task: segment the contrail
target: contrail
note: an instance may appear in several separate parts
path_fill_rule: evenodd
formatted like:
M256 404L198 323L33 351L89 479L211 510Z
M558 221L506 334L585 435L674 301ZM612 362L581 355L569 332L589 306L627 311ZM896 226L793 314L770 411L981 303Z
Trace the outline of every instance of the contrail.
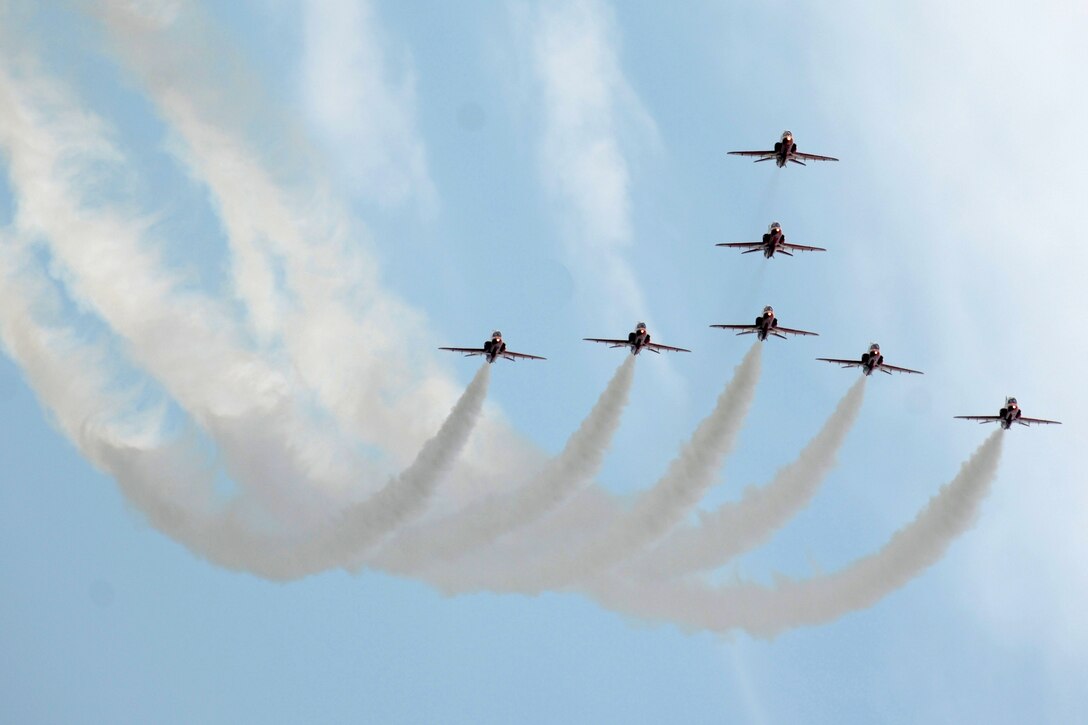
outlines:
M624 568L627 574L650 579L680 576L695 571L715 568L762 543L810 502L823 480L835 465L839 449L856 421L864 398L866 377L859 376L818 433L802 451L795 461L779 470L769 484L763 487L748 487L739 502L727 503L713 512L701 514L698 525L674 531L654 549Z
M21 235L46 245L69 297L107 323L126 359L167 390L174 401L214 439L232 480L256 493L270 513L291 526L304 528L330 510L331 499L378 467L363 457L358 443L327 422L328 413L309 404L290 377L249 346L229 307L185 284L183 276L167 269L157 254L146 220L101 203L89 207L103 174L116 173L124 155L113 145L106 122L79 110L63 87L33 73L33 65L18 59L0 71L0 144L10 161L10 178L16 201L16 228Z
M432 423L440 420L457 395L457 384L423 352L434 338L421 313L384 288L368 230L333 198L310 147L288 114L263 96L229 42L197 7L179 8L177 13L156 14L126 2L109 2L86 10L101 22L121 62L142 83L151 101L180 141L168 148L207 190L230 244L233 291L245 305L250 333L289 362L298 379L345 432L382 451L393 464L407 465L428 435ZM523 481L520 471L544 457L491 415L481 421L471 449L472 459L487 459L487 467L462 465L451 475L452 507L469 495L501 490ZM254 127L269 130L278 137L275 159L257 155L261 147L249 131ZM375 87L381 97L398 97ZM387 364L395 354L400 364Z
M397 528L409 522L422 512L439 484L447 475L463 449L480 415L489 384L491 364L483 364L435 436L426 442L411 465L377 492L339 514L304 540L275 538L264 535L252 535L235 521L226 518L207 531L217 555L217 563L279 579L299 577L334 566L348 566L361 554Z
M109 386L99 373L96 359L61 331L48 333L31 322L28 307L21 304L5 304L0 328L6 348L25 368L33 370L31 384L57 417L62 428L91 461L114 477L127 500L139 510L153 526L218 565L278 580L297 578L349 562L362 551L421 512L463 448L481 411L490 376L490 365L483 365L436 435L425 444L413 464L376 493L339 514L313 532L299 534L262 532L253 519L254 508L244 495L222 511L211 495L215 472L213 462L185 437L152 445L129 442L108 421L121 417L119 401L103 392ZM0 285L1 300L9 287Z
M277 579L294 578L346 563L394 529L420 513L464 447L480 415L490 379L490 365L483 364L437 433L423 447L412 464L377 492L334 517L314 532L263 534L255 524L251 503L244 491L224 512L214 499L215 461L186 434L165 442L156 440L154 414L144 414L126 424L127 399L103 370L104 354L88 346L67 328L45 328L33 321L32 306L41 307L49 288L30 273L26 254L8 244L0 244L0 336L6 349L27 373L30 383L55 416L62 430L92 462L115 477L127 499L157 528L217 564ZM125 426L139 432L140 442L117 432Z
M612 609L651 619L663 619L687 627L717 631L743 629L757 636L772 637L788 629L830 622L850 612L865 609L902 586L939 560L953 541L971 527L996 474L1001 451L1004 431L994 432L962 466L957 476L937 493L909 524L897 531L882 548L835 573L806 580L786 580L774 587L744 584L714 588L691 581L638 583L612 576L598 580L591 588L594 597Z
M736 368L733 377L719 396L715 408L700 424L691 439L655 486L640 495L630 510L617 514L601 534L592 538L588 544L566 548L558 554L538 564L520 566L517 570L500 575L501 588L535 593L547 589L562 588L608 568L635 554L664 534L687 514L712 484L723 459L732 448L752 401L760 370L762 343L755 343ZM481 586L479 581L457 583L443 579L443 587L473 589ZM497 582L493 581L483 587L493 588Z
M222 567L249 572L275 581L296 579L338 566L347 566L360 554L396 528L420 514L467 441L486 396L490 366L483 365L437 434L425 444L413 464L374 494L337 515L313 531L295 535L261 531L242 501L224 511L199 510L164 493L192 485L203 473L192 462L192 451L178 441L151 449L120 443L102 429L83 437L83 444L117 481L126 498L159 530L189 547L193 551Z
M424 524L394 536L375 558L374 563L383 569L403 573L417 570L422 567L449 561L488 544L508 532L526 525L542 516L595 477L619 424L622 413L628 402L634 372L635 356L629 355L620 366L583 423L569 438L562 452L550 462L541 473L523 487L507 494L497 494L471 504L461 511L430 524Z

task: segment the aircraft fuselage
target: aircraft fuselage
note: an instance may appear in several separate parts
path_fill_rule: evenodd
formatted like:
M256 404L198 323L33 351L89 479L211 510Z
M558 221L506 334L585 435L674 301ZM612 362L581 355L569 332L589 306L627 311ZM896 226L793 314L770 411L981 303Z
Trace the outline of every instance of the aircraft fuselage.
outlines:
M485 356L488 363L491 364L506 350L506 343L500 338L494 338L486 341L483 345Z
M1002 408L999 412L1000 421L1002 429L1006 430L1010 429L1012 424L1019 418L1021 417L1022 413L1018 406L1013 405Z
M785 242L784 235L780 232L774 232L763 234L763 241L764 247L763 251L765 258L772 258L777 250L778 252L781 246Z
M862 355L861 360L863 373L867 376L871 375L879 366L883 361L883 356L877 351L870 350Z
M638 355L646 344L651 341L651 336L645 329L633 331L629 333L628 338L632 355Z
M755 323L757 329L757 336L760 341L765 341L773 329L778 326L777 318L772 314L765 314L756 318Z
M774 150L776 153L776 163L779 168L785 167L791 154L797 151L797 146L790 135L775 143Z

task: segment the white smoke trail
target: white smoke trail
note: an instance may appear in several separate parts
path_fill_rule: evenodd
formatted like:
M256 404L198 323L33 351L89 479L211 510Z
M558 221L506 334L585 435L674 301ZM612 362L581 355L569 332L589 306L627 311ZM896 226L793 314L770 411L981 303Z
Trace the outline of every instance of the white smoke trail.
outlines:
M419 313L382 287L367 231L333 200L306 150L308 144L237 68L242 65L197 7L177 7L164 14L128 3L112 2L89 9L103 24L124 66L142 83L166 124L180 137L170 148L208 190L228 235L236 292L249 309L254 332L262 341L281 344L296 373L343 430L381 450L394 465L406 465L457 396L457 384L420 350L431 350L434 338ZM487 460L488 465L472 467L468 461L453 475L459 498L506 488L520 480L520 471L542 456L509 430L496 412L491 412L470 444L471 460ZM246 134L252 126L271 127L287 141L277 145L277 159L290 158L290 183L279 183ZM372 90L387 104L399 96L389 88ZM272 266L282 268L284 291L276 288ZM423 146L414 142L393 144L414 154ZM413 114L409 108L397 108L396 114L407 119ZM366 12L359 22L373 22ZM376 126L379 136L390 129ZM381 147L384 137L371 140Z
M374 494L336 514L313 531L296 534L261 531L258 523L247 519L245 505L217 512L199 511L159 492L164 479L170 482L164 489L175 490L201 478L199 469L193 465L193 450L182 440L152 448L123 444L103 429L84 431L83 444L118 482L127 498L155 527L221 567L249 572L273 580L295 579L339 566L347 566L389 533L421 513L465 445L482 408L490 378L489 365L483 365L436 435L426 443L413 464Z
M331 495L362 479L370 468L351 441L345 439L294 391L289 378L248 347L226 306L187 287L180 275L167 271L158 258L144 220L110 209L100 197L100 187L124 158L109 140L109 128L99 119L76 109L69 94L15 61L8 72L0 72L0 145L10 161L10 178L16 201L16 225L21 235L44 242L72 298L104 320L124 344L126 356L164 386L174 400L216 439L232 479L261 495L264 506L281 519L305 526L333 507ZM293 495L296 481L307 480L305 496Z
M713 588L695 582L642 584L612 576L601 579L592 586L593 595L606 606L641 617L666 620L687 627L720 631L743 629L758 636L771 637L788 629L830 622L850 612L867 608L910 581L941 558L953 540L970 528L996 474L1001 451L1004 431L994 432L962 466L956 477L939 491L909 524L897 531L881 549L832 574L799 581L786 580L773 587L745 584Z
M514 569L499 571L492 569L433 571L428 578L448 591L463 591L477 589L494 589L538 593L546 589L563 588L611 567L637 553L663 535L686 515L711 485L724 458L732 448L752 401L760 370L762 344L756 342L735 369L733 377L719 396L712 412L702 421L690 440L657 483L638 497L630 510L620 512L603 520L604 531L584 541L563 542L559 551L546 554L542 560L529 565L521 563Z
M698 526L675 530L655 548L625 568L627 574L644 578L660 578L681 576L694 571L715 568L762 543L811 501L819 486L835 464L838 451L857 419L864 397L866 376L859 376L818 433L802 451L795 461L779 470L768 485L761 487L747 487L740 501L725 504L713 512L700 514Z
M243 495L223 511L211 496L215 472L213 462L187 434L165 442L158 439L155 413L135 415L122 394L106 373L106 357L65 328L45 329L33 321L32 307L42 306L48 288L28 272L29 265L10 244L0 246L0 337L9 353L26 370L37 395L53 412L63 431L92 462L115 477L126 497L157 528L217 564L275 579L295 578L348 563L387 534L420 513L464 447L482 409L490 377L490 364L482 366L436 435L424 445L412 465L377 492L341 512L313 531L294 534L280 526L275 534L261 532ZM266 421L246 420L245 426L261 429ZM121 431L126 428L138 433L127 435Z
M348 566L363 553L397 528L409 522L422 512L462 451L480 415L490 379L491 365L485 363L480 368L438 432L424 444L412 465L388 482L383 488L331 518L326 524L303 539L255 533L239 522L228 517L216 521L204 531L209 550L218 564L278 579L296 578L335 566Z
M598 472L628 402L634 371L635 357L629 355L620 366L583 423L569 438L562 452L546 465L541 473L523 487L506 494L497 494L470 504L463 510L444 518L395 535L374 559L373 564L387 570L404 573L447 562L491 543L504 534L534 521L562 502L572 493L590 482Z

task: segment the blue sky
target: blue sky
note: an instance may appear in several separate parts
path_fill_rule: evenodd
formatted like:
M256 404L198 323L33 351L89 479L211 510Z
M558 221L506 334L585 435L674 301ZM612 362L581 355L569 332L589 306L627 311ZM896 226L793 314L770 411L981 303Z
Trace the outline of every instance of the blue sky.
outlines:
M690 4L680 11L602 3L473 3L440 8L388 3L175 6L172 2L37 8L18 2L0 5L5 114L15 97L40 117L0 137L5 323L0 371L1 491L0 713L5 721L741 722L1075 722L1085 717L1088 567L1077 413L1088 404L1077 378L1084 261L1074 214L1088 184L1076 162L1087 12L1071 2L1011 11L982 4ZM136 446L189 430L195 449L242 475L217 472L209 486L258 499L271 521L320 522L409 464L478 368L432 348L477 343L498 326L514 349L549 356L546 363L495 365L483 421L432 506L448 513L479 494L523 482L575 430L623 358L579 338L620 335L644 319L658 341L693 348L692 356L638 358L632 397L595 485L627 499L652 486L708 411L751 343L706 327L749 319L771 303L783 324L819 331L820 338L766 342L759 385L736 448L700 505L707 511L770 479L817 431L856 376L812 359L855 356L877 339L891 362L925 370L926 376L870 380L860 417L818 495L766 544L717 572L714 581L817 577L878 549L938 491L989 432L951 417L992 412L1012 393L1029 414L1064 420L1065 426L1008 433L997 478L976 522L933 567L868 609L766 639L736 631L716 635L614 613L577 593L444 595L415 578L337 569L283 584L220 568L156 528L123 493L87 437L101 425ZM803 150L840 156L841 163L780 170L724 156L726 150L766 146L787 127ZM792 241L827 246L827 254L766 261L715 249L715 242L755 238L776 218ZM206 460L194 456L144 478L174 497L199 491ZM70 334L48 339L61 360L47 372L20 348L19 323L45 322ZM234 432L259 453L242 459L209 420L264 420ZM300 460L319 473L301 484L276 462ZM282 411L268 401L304 387Z

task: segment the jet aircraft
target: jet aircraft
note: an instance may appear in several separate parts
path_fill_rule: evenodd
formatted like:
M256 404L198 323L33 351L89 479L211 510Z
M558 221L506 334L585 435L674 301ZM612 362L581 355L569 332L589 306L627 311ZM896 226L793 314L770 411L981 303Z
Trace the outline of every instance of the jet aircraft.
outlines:
M485 341L482 348L441 347L437 349L462 353L466 356L472 356L479 355L484 356L489 364L494 363L497 358L502 358L513 361L520 359L544 360L544 357L510 351L503 340L501 332L497 330L492 333L491 339Z
M709 327L731 330L739 330L736 335L757 334L759 341L765 341L770 334L785 340L787 334L807 336L817 336L818 333L788 328L780 327L772 307L768 305L764 307L762 315L756 318L754 325L738 325L716 324Z
M878 343L872 343L868 352L864 353L859 360L816 358L819 360L839 364L843 367L860 367L866 376L871 375L875 369L889 374L893 372L917 374L924 374L920 371L884 364L884 359Z
M583 338L587 341L608 344L611 348L628 347L632 355L638 355L644 348L658 354L662 351L692 352L684 348L674 347L652 342L644 322L638 322L634 331L629 333L626 340L622 339Z
M834 157L798 152L791 132L787 130L782 133L781 140L776 142L772 151L731 151L727 154L741 156L756 157L756 163L774 159L779 168L785 167L788 161L805 167L805 161L839 161Z
M748 242L720 243L715 246L744 249L743 254L762 251L765 257L771 259L777 251L790 257L794 251L826 251L825 248L787 243L781 225L775 220L769 225L768 232L763 234L761 242Z
M981 423L999 422L1003 430L1009 430L1014 423L1026 426L1034 424L1062 424L1058 421L1023 417L1015 397L1007 397L1005 406L1001 408L997 416L953 416L958 419L975 420Z

